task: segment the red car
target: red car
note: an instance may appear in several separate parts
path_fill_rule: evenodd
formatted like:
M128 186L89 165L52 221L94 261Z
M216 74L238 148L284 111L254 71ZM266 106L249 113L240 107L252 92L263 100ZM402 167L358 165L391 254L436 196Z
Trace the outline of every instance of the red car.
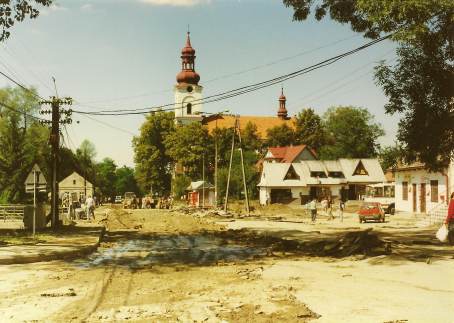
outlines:
M360 223L364 222L371 221L385 222L385 213L379 202L364 202L361 206L359 212L358 210L359 221Z

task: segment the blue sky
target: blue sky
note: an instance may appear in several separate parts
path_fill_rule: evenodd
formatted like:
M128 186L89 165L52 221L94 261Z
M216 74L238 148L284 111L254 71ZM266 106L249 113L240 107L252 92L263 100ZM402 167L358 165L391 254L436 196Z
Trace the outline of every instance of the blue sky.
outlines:
M349 27L328 20L299 22L292 21L292 10L276 0L59 0L56 6L45 9L37 19L18 24L12 30L12 38L0 47L0 68L25 84L36 86L42 96L54 95L51 76L56 77L59 96L72 96L78 103L72 108L86 111L110 108L137 108L172 103L175 78L180 68L180 52L185 42L187 25L190 25L192 45L196 50L196 70L200 74L205 96L272 78L313 64L367 42L362 36L351 31ZM289 113L293 115L305 107L313 107L317 113L323 114L329 106L354 105L367 108L384 127L387 135L380 140L385 144L393 144L398 118L383 114L386 98L373 81L373 68L380 59L393 60L395 44L386 41L332 65L283 83ZM94 117L97 121L81 116L73 115L80 123L69 126L67 145L74 149L85 138L94 143L98 152L97 160L109 156L119 164L133 166L132 136L138 133L144 116ZM280 84L256 92L204 106L204 111L213 112L228 109L232 112L245 115L273 115L277 112ZM1 85L9 85L3 79Z

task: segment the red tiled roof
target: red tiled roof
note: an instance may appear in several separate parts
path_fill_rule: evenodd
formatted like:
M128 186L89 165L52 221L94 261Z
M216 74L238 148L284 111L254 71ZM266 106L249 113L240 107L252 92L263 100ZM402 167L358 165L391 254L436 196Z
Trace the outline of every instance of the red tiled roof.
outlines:
M304 145L296 145L298 146L276 147L272 147L268 148L268 150L276 159L280 159L280 162L285 163L292 163L297 156L308 146ZM312 155L313 154L315 158L316 156L315 152L308 148Z

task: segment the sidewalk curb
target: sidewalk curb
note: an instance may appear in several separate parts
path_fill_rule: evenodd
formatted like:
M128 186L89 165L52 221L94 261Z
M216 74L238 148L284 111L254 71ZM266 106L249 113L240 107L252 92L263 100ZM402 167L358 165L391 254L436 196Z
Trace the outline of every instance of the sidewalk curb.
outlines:
M100 232L99 237L97 242L93 244L80 247L73 250L54 252L46 254L40 254L24 256L12 257L4 258L0 258L0 265L5 265L22 264L31 263L52 261L57 260L72 260L78 258L96 251L100 244L106 232L106 228L107 227L103 226Z

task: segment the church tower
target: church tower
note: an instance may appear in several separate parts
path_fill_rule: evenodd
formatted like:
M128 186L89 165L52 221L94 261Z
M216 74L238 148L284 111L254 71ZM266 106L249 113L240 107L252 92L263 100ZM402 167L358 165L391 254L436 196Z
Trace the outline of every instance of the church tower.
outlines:
M283 92L283 88L281 88L281 94L279 98L279 107L277 115L278 117L279 118L283 120L289 120L288 113L286 107L286 98Z
M186 44L181 52L182 68L176 77L177 83L174 87L175 103L174 109L175 113L175 122L178 124L187 124L196 121L201 121L202 117L200 113L202 112L202 93L203 87L198 84L200 80L200 76L195 70L195 50L191 47L190 33L188 30Z

